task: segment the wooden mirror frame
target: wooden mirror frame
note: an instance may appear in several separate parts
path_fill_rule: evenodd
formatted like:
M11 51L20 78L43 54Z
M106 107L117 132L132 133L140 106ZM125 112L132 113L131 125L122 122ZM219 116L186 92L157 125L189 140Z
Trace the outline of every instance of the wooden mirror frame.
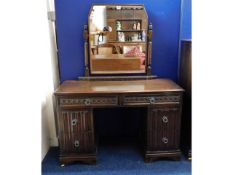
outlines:
M95 74L91 74L90 67L90 53L89 47L90 49L89 36L89 30L88 25L85 25L84 26L84 40L85 62L85 77L81 77L78 79L119 79L123 78L132 79L130 78L137 79L151 79L157 77L152 75L151 74L152 70L151 66L152 62L152 28L153 30L151 22L148 26L147 35L146 47L147 53L146 58L145 73L130 73L130 76L129 74L120 76L114 76L111 74L104 74L104 76L99 75ZM88 17L88 24L89 24L89 17L91 9L93 9L93 6L137 6L143 6L144 10L145 8L143 4L93 4L90 9ZM136 76L139 74L140 74L140 76Z

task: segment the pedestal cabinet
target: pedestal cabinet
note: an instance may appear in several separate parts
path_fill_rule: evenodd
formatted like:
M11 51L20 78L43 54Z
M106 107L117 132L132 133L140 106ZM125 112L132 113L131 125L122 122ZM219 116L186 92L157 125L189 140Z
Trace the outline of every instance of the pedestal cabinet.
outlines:
M147 130L146 135L147 133L146 139L147 137L146 144L146 160L148 161L159 158L160 157L172 157L176 159L179 159L180 155L179 145L180 141L180 109L181 109L179 105L155 105L157 106L150 107L148 108L147 123Z
M59 116L58 121L59 133L60 155L60 159L61 163L67 163L73 160L73 159L82 161L95 162L96 160L96 149L94 135L95 137L94 129L93 114L91 109L61 109L58 113Z
M96 108L121 107L142 107L147 108L147 113L145 118L144 139L144 157L147 162L163 157L179 159L180 155L180 150L179 146L180 140L180 127L183 89L170 80L164 79L155 79L153 80L142 80L120 81L66 81L57 89L55 93L57 108L57 127L60 150L60 162L62 164L76 161L80 161L88 163L95 163L97 156L96 151L97 146L95 140L96 135L94 126L95 114L92 110Z

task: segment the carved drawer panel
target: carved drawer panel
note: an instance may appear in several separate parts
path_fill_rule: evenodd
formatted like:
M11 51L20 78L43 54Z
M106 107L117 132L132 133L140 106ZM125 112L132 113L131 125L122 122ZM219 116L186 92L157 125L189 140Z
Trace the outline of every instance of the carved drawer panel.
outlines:
M114 106L118 105L118 97L116 96L109 96L107 97L83 97L65 98L60 98L59 102L60 104L60 106Z
M123 101L124 105L150 105L162 103L176 102L180 102L180 95L142 95L138 96L134 95L136 96L124 96Z
M60 149L60 153L91 153L95 152L96 148L94 140L94 133L92 132L82 132L78 134L70 134L72 135L65 134L61 135L61 136L59 139Z
M76 111L68 110L63 110L65 111L61 111L61 114L59 118L59 123L60 133L69 134L67 135L74 133L79 133L83 131L93 131L93 121L92 110L74 110Z
M180 123L179 108L174 107L170 107L168 108L156 108L152 109L150 108L148 112L147 125L147 145L149 150L162 150L177 149L179 148L180 130Z

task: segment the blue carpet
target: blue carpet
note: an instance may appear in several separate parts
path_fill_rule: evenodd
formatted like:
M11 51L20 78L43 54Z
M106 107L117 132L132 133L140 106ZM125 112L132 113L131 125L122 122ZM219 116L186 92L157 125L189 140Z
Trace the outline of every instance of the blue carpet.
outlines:
M59 166L58 157L58 148L51 148L42 163L42 175L103 175L151 175L149 174L158 175L191 175L191 162L182 157L181 161L163 160L156 161L152 163L145 163L142 155L138 149L134 146L130 145L107 145L103 146L100 146L98 150L98 156L96 165L91 165L79 164L79 163L67 165L62 168Z

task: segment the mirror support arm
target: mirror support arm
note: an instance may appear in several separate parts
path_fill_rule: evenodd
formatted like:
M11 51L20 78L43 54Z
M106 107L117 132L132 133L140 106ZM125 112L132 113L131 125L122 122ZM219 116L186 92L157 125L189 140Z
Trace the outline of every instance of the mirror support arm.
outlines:
M152 32L153 34L152 28L153 28L151 23L149 24L148 33L148 39L147 37L148 41L148 60L147 71L147 75L151 75L151 71L152 57Z
M85 56L85 76L89 77L90 73L89 68L89 61L88 57L89 59L88 48L89 50L88 46L89 48L88 41L89 39L88 34L88 26L86 25L84 25L84 40L85 40L84 44L84 48L85 54L84 52Z

